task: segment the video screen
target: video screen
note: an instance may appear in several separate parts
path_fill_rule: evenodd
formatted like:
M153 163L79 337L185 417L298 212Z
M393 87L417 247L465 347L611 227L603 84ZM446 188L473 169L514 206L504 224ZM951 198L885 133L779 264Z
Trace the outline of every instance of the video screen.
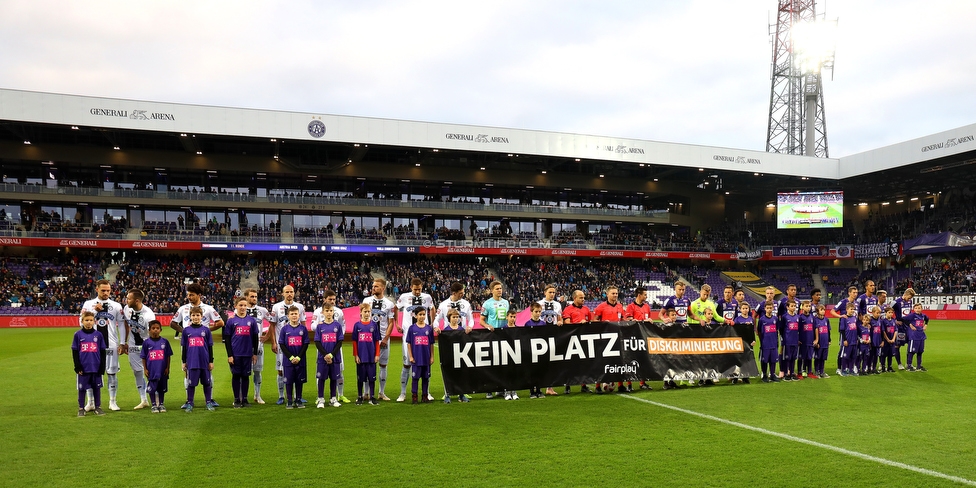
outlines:
M838 191L834 192L803 192L777 193L777 229L805 229L828 228L839 228L843 226L843 192Z

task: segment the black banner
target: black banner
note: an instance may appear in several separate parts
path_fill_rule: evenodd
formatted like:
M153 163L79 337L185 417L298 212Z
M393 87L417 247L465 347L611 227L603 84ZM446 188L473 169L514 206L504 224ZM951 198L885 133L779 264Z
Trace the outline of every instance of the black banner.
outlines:
M595 322L590 324L497 329L491 332L481 329L465 334L463 330L442 332L438 339L441 368L446 390L452 394L577 384L625 381L693 380L759 376L751 344L738 336L732 327L668 326L647 322Z

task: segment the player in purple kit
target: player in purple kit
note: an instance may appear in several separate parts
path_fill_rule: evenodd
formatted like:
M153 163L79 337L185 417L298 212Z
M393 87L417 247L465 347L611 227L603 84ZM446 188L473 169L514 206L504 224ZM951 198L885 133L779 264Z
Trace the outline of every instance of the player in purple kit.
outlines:
M418 403L418 381L422 380L422 403L430 403L429 392L430 369L434 339L433 328L426 325L427 313L426 308L419 308L414 311L415 322L407 332L406 341L408 345L409 361L412 366L411 374L412 378L411 389L413 405Z
M856 302L858 306L858 316L869 314L870 307L877 305L879 305L878 296L875 295L876 286L873 280L869 280L865 282L865 293L864 293L857 297Z
M382 335L378 321L373 320L373 310L371 304L365 302L360 305L360 320L352 327L353 352L357 366L357 391L359 400L364 399L364 385L368 383L368 391L369 403L373 405L379 405L375 392L376 372L376 364L379 359ZM357 404L362 403L357 399Z
M318 396L316 403L317 408L325 408L324 388L327 378L330 383L330 396L329 405L333 407L342 406L337 397L337 388L338 384L342 342L344 334L344 328L336 318L336 308L323 308L321 312L321 322L315 325L314 332L314 343L318 351L316 376L317 380ZM362 397L360 396L356 404L362 404Z
M928 371L922 365L922 354L924 351L924 344L927 337L925 332L929 321L929 317L923 314L921 304L915 304L913 308L913 313L903 317L908 327L908 342L907 365L906 369L909 371ZM913 367L912 362L913 356L917 357L917 366Z
M279 349L283 357L283 375L285 382L286 398L287 402L286 409L306 408L301 402L303 386L307 379L306 353L309 343L309 337L308 330L300 320L300 315L303 311L298 307L292 304L287 310L288 323L281 328L278 339Z
M530 307L530 319L524 323L524 327L536 327L550 325L542 319L542 305L536 302L533 302ZM545 397L540 387L536 386L530 387L530 392L529 399L540 399Z
M171 359L173 351L168 340L161 336L162 324L157 320L151 320L148 325L149 337L143 341L143 345L140 353L143 366L143 370L146 374L147 385L146 390L151 406L151 413L165 413L164 396L168 389L168 383Z
M857 305L854 303L847 303L845 313L841 317L839 321L840 337L842 346L840 354L841 360L839 375L844 376L850 376L854 374L855 362L857 358L858 344L859 339L858 330L858 322L856 312Z
M183 370L186 374L187 382L186 390L187 394L187 400L184 406L187 414L193 411L196 384L202 383L206 401L206 408L211 411L215 410L212 395L212 382L210 373L213 369L213 341L210 329L202 324L203 312L200 307L193 307L189 310L190 326L183 328L180 335L181 341Z
M732 326L736 332L750 347L754 347L756 342L756 329L755 320L752 315L750 305L744 301L738 302L739 306L739 313L734 317ZM740 378L733 378L731 382L736 383L740 381L747 384L751 383L749 377L744 377Z
M682 282L678 281L674 285L675 294L667 299L664 303L659 313L659 317L663 322L665 318L665 310L672 309L677 313L677 317L675 321L675 325L686 325L688 318L688 310L691 305L690 299L684 296L686 285Z
M248 394L252 365L256 363L259 344L259 332L262 327L253 316L248 315L248 309L249 303L247 297L241 297L236 300L235 309L235 315L228 319L223 328L223 339L232 376L232 389L234 396L233 408L242 408L248 405Z
M868 372L874 374L880 374L878 367L878 361L884 342L884 334L880 306L875 305L868 310L871 317L871 347L868 360Z
M733 296L734 292L734 289L732 285L726 285L723 291L723 297L718 300L716 307L716 311L726 325L733 325L738 312L738 303Z
M815 329L816 337L814 343L815 354L814 359L814 368L815 374L820 378L830 378L825 372L825 363L828 357L829 345L831 341L830 336L830 324L829 319L825 316L826 308L823 304L818 304L816 314L813 318L813 324Z
M871 326L872 318L870 314L865 314L861 316L860 324L858 328L858 348L857 359L858 375L865 376L869 374L869 360L871 352Z
M902 364L901 355L901 347L907 344L907 333L909 329L904 317L911 314L913 309L912 302L916 292L911 288L907 288L902 297L896 300L893 305L898 331L894 347L894 355L898 365L898 370L904 370L905 366Z
M885 312L885 316L881 321L883 336L883 343L880 354L881 360L881 372L894 372L892 365L895 349L895 345L897 338L898 330L897 323L895 319L895 310L889 307Z
M101 406L102 375L105 371L107 343L103 335L95 329L95 313L85 310L81 316L82 327L74 335L71 347L74 365L74 370L77 375L78 403L79 407L78 416L85 417L86 393L89 388L92 392L95 415L104 415Z
M848 288L848 297L843 299L837 303L832 311L833 317L839 318L838 325L839 341L843 342L847 323L849 305L856 302L858 293L858 289L855 285ZM838 351L837 360L837 374L841 376L843 371L842 356L845 350L844 347L840 347ZM856 304L855 309L856 312Z
M462 322L461 312L455 309L447 310L446 317L446 324L443 330L464 330L466 334L471 331ZM470 402L470 398L464 394L458 394L458 400L463 403ZM443 401L446 405L451 403L450 395L450 391L445 391ZM534 303L532 307L538 307L541 313L542 308L542 304ZM540 325L549 325L543 320L539 320L543 323Z
M786 369L783 377L785 381L795 381L800 379L796 374L796 363L798 355L799 345L799 316L797 313L797 304L795 301L787 302L785 312L778 317L779 327L782 343L783 356L780 361L781 367Z
M799 320L799 335L800 371L798 376L802 377L805 372L806 378L817 378L813 371L813 362L815 354L815 349L814 345L817 341L817 333L814 323L814 317L811 315L812 307L811 301L805 300L801 302Z
M757 327L760 346L760 358L762 377L762 381L766 383L780 381L776 374L776 365L778 361L779 337L779 328L777 324L778 320L773 314L776 305L771 301L767 301L764 307L764 313L757 320Z

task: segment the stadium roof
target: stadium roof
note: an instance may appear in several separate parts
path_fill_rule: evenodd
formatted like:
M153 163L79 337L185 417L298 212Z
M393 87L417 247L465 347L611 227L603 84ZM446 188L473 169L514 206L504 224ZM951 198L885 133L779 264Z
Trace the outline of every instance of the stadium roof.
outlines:
M152 133L203 135L225 138L228 145L245 144L248 139L286 140L309 145L320 145L323 151L329 151L329 145L410 148L531 157L547 157L605 162L616 165L670 167L675 171L691 168L737 173L742 177L751 173L836 182L856 198L882 198L919 190L918 180L925 180L923 191L976 182L976 172L952 170L976 162L976 124L971 125L840 158L815 158L722 147L692 145L615 137L516 129L335 115L193 105L82 96L0 89L0 120L9 131L29 139L28 129L18 128L18 123L126 131L130 138L151 137ZM333 161L345 162L348 152L331 155ZM749 179L729 183L749 186ZM790 184L802 188L801 181Z

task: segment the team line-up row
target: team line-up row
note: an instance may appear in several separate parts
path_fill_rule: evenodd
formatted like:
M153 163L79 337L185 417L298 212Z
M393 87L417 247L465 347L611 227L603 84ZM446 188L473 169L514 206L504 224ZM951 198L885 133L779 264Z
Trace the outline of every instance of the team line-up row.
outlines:
M187 303L178 310L170 325L180 338L187 399L183 409L193 411L196 384L202 384L208 410L218 406L212 397L213 331L221 329L231 371L235 408L248 406L249 376L254 375L254 402L264 404L261 394L264 346L268 342L276 356L279 402L289 408L303 408L302 387L307 380L306 353L310 343L317 348L318 407L325 408L324 382L330 380L329 406L346 403L341 348L346 329L343 312L335 307L335 294L326 290L322 306L314 311L311 329L304 324L305 311L289 285L282 289L283 300L269 310L257 304L257 290L244 290L226 323L212 306L202 303L203 288L195 282L186 287ZM711 287L703 285L699 299L686 298L684 283L679 281L657 316L666 324L731 325L752 346L759 339L763 382L827 376L824 370L830 338L830 325L817 289L808 300L798 301L794 284L778 302L773 301L775 290L771 286L755 310L744 300L744 292L727 286L717 303L710 301ZM96 282L96 297L83 304L82 327L75 335L72 347L79 392L79 417L90 411L101 413L100 391L102 374L107 374L111 410L119 410L116 400L120 355L128 355L141 401L136 410L151 406L152 412L165 412L163 398L167 390L172 350L141 290L128 290L125 307L109 299L112 287L107 280ZM353 354L357 364L357 403L378 404L378 400L389 400L385 393L390 339L394 328L402 335L403 355L400 401L405 401L407 384L412 378L411 397L414 402L430 402L429 384L433 339L442 328L474 328L474 313L460 282L451 285L451 296L441 303L433 320L433 301L418 278L411 281L411 291L401 295L395 303L385 296L387 282L381 278L374 281L372 295L363 300L360 320L352 329ZM892 371L892 357L901 365L900 347L909 344L909 370L914 355L920 369L928 318L911 305L912 289L888 307L884 291L875 294L874 282L868 281L862 296L854 286L834 310L839 320L838 374L866 374ZM637 288L634 301L625 308L619 301L617 287L608 287L606 300L591 312L583 302L583 292L576 290L565 307L555 299L555 286L547 286L544 298L531 306L531 317L522 326L574 324L591 321L652 320L645 290ZM480 325L488 329L516 326L516 311L510 309L499 282L489 284L492 295L481 307ZM596 392L611 391L614 385L596 385ZM531 398L543 398L541 388L532 388ZM505 399L519 399L515 391L505 391ZM622 391L632 391L630 383L616 385ZM674 382L666 381L665 389L678 386ZM461 393L458 398L464 403L470 399ZM379 376L379 396L374 387ZM545 394L556 395L550 386ZM273 327L262 327L266 319Z

